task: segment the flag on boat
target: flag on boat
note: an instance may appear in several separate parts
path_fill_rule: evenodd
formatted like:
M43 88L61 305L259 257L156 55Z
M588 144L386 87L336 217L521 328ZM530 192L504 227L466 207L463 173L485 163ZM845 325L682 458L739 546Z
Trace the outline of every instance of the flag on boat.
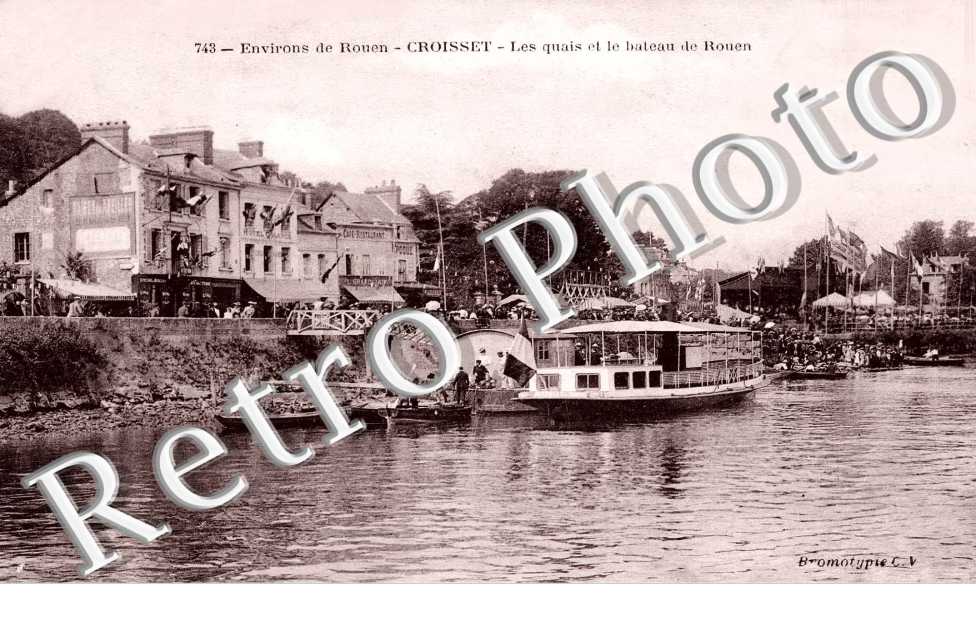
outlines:
M526 322L522 318L520 328L516 335L506 358L503 370L504 375L516 381L520 387L525 387L536 371L531 341L529 340Z

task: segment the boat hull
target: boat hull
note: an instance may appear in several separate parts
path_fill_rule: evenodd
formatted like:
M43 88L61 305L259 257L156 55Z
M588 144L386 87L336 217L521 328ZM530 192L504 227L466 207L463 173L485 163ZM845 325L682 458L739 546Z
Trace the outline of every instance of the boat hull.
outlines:
M932 359L921 357L907 357L903 359L904 364L911 366L953 367L957 367L964 366L965 362L964 358L950 358L946 357L937 359Z
M404 425L409 424L421 425L444 424L467 422L471 421L471 406L453 406L409 407L396 407L389 410L387 418L390 424Z
M540 399L529 399L521 398L520 401L532 406L554 417L562 419L617 419L621 420L648 419L663 417L669 414L735 405L750 397L760 386L745 388L679 396L636 399L608 398Z
M848 372L844 371L826 372L818 371L808 372L798 370L786 372L785 378L789 380L841 380L848 378Z
M326 428L317 410L284 414L268 414L268 419L276 430L282 430L302 428L306 429L319 427ZM219 412L214 414L216 420L227 429L231 431L248 431L247 427L242 418L237 414L228 414ZM347 407L342 407L349 418L351 410Z

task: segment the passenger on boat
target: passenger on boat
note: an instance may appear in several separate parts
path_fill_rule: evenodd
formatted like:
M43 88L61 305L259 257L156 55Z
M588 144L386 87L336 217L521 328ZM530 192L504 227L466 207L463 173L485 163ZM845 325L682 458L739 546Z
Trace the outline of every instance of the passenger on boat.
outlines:
M464 404L466 400L466 396L470 383L470 378L469 376L462 366L461 366L455 379L454 378L455 392L455 402L458 404Z

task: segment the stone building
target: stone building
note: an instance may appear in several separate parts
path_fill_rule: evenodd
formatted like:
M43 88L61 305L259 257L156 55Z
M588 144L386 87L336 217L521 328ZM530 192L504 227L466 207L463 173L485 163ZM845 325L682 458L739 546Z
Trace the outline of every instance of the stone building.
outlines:
M297 216L308 213L307 194L296 181L283 181L274 162L264 157L262 142L241 143L236 152L213 149L213 132L205 128L183 129L152 135L147 143L130 143L128 124L124 121L83 125L81 147L32 182L21 193L8 197L0 208L0 261L14 262L27 275L34 272L54 289L92 299L138 300L145 305L156 304L163 315L175 313L181 304L216 301L224 305L252 297L285 302L312 299L324 294L338 295L338 281L322 283L319 277L306 277L299 265L304 258L299 245ZM64 280L66 255L80 252L88 267L84 284ZM326 255L330 250L320 242L318 251Z
M409 221L401 213L401 189L394 181L356 193L334 190L307 219L336 233L338 253L338 285L348 299L363 303L397 304L406 301L416 304L425 299L431 287L418 282L419 242Z

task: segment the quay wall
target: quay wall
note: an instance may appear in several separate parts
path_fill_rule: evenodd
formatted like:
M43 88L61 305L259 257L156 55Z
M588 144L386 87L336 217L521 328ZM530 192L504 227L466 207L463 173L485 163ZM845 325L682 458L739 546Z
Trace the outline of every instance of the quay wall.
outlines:
M313 360L320 350L333 342L342 345L354 365L333 377L337 381L361 381L367 377L361 336L286 336L283 321L266 319L236 320L180 318L102 318L0 317L0 415L23 415L46 410L83 408L101 405L105 409L170 400L191 400L212 401L221 398L223 387L237 375L250 381L281 379L281 372L304 360Z

